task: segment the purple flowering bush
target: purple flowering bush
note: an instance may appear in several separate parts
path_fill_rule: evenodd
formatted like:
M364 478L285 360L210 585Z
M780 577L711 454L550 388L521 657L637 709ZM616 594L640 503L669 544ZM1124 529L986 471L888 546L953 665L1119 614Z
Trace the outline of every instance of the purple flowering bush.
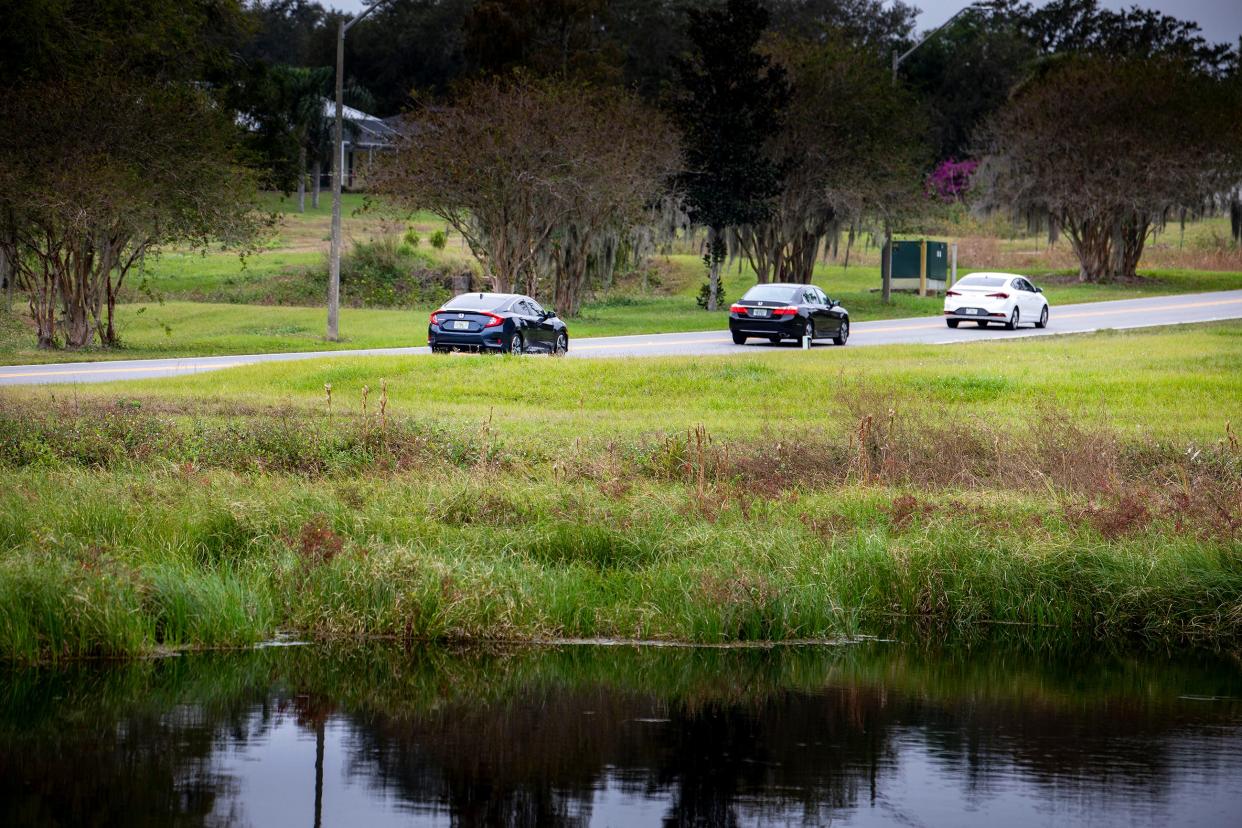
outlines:
M938 165L927 178L927 194L945 203L960 202L969 189L971 177L979 166L979 162L973 159L959 160L949 158Z

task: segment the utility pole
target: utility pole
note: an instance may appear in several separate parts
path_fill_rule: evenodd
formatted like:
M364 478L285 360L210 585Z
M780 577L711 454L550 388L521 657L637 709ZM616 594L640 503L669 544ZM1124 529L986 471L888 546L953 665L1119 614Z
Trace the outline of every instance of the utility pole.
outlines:
M377 8L390 0L371 0L365 9L348 21L343 18L339 22L337 43L335 89L335 113L332 170L333 189L328 296L327 329L326 337L327 341L337 341L339 336L340 266L342 240L341 235L341 202L344 159L343 138L343 88L345 36L349 29Z

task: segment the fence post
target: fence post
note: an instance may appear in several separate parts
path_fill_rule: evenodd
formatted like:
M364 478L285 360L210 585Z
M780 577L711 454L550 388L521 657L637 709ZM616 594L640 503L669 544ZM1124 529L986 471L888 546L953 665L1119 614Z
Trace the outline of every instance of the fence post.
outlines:
M951 245L951 266L950 279L947 286L951 287L956 284L957 276L957 267L958 245L955 241Z
M927 242L925 238L920 241L920 259L919 288L918 295L925 298L927 294Z

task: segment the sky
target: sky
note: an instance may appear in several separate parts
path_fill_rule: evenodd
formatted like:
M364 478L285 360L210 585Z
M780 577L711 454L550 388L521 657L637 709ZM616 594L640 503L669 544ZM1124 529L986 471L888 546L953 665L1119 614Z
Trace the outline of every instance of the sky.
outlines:
M1117 9L1138 5L1158 10L1183 19L1192 19L1198 22L1208 40L1235 44L1242 33L1242 3L1237 0L1147 0L1141 3L1134 0L1103 0L1103 5ZM968 0L906 0L924 11L919 18L919 28L925 30L937 27L970 1ZM364 5L363 0L322 0L325 5L352 12L359 11Z

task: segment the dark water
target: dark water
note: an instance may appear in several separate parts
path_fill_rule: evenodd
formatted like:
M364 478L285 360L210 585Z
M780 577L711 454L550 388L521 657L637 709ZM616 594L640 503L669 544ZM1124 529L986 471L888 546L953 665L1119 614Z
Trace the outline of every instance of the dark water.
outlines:
M1242 826L1242 670L1236 660L1042 655L1019 649L931 651L887 643L843 647L737 651L598 647L495 651L275 648L239 654L204 654L130 664L0 672L0 825L152 825L183 824L281 826L486 825L1047 825Z

